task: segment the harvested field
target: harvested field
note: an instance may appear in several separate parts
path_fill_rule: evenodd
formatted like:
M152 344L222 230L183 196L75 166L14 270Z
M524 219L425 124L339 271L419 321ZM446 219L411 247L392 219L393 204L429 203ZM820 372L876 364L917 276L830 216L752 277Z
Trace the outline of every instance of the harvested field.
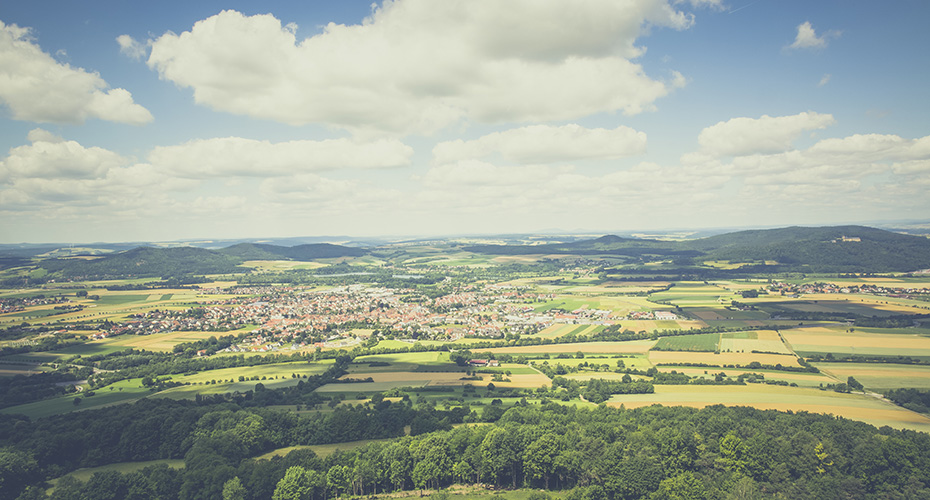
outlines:
M796 357L792 355L785 355L754 353L728 353L722 352L718 354L706 352L649 351L649 361L654 364L679 364L698 363L715 366L732 365L744 366L755 361L765 365L800 366Z
M896 428L905 428L930 432L930 418L896 406L886 401L870 396L838 393L816 389L775 386L754 384L745 386L703 386L655 385L655 394L646 394L613 396L607 404L614 406L624 405L627 409L658 404L677 406L688 406L700 408L710 405L745 406L782 411L802 411L831 414L865 422L878 426L887 425Z
M783 331L782 334L796 351L813 352L829 352L846 354L873 355L930 356L930 338L917 335L883 334L877 334L857 331L851 332L833 330L825 328L804 328Z
M831 375L844 382L851 376L870 390L875 390L907 388L930 389L930 366L875 363L816 363L815 366L822 371Z

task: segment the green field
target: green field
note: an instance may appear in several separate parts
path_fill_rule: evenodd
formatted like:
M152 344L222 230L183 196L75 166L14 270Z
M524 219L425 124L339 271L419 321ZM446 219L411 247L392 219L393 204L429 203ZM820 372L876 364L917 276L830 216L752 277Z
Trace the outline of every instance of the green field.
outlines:
M657 350L672 351L683 351L712 352L718 349L720 334L713 333L708 334L686 335L671 337L664 337L660 338L653 349Z
M39 418L76 411L80 411L133 401L151 395L151 390L141 387L141 379L130 379L121 381L94 391L95 395L88 397L77 393L12 407L1 409L0 413L13 414L23 414L32 418ZM80 397L80 403L75 406L74 401L76 397Z

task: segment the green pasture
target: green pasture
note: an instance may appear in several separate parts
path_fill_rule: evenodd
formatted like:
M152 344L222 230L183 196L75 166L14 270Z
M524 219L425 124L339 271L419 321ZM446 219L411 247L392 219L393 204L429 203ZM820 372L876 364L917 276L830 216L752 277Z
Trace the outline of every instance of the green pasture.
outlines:
M669 337L661 337L658 341L653 349L657 350L672 351L687 351L710 352L717 351L719 344L720 334L716 333L710 333L706 334L688 335Z
M295 385L306 376L317 375L322 373L332 365L333 360L322 360L314 363L300 362L292 362L202 371L194 374L174 375L166 377L172 381L191 385L185 385L168 389L157 393L154 397L164 397L172 399L189 399L194 397L198 394L217 394L235 392L247 392L255 389L256 384L260 383L270 390ZM246 377L245 381L239 381L240 376ZM291 375L296 375L301 378L296 378ZM253 379L258 376L258 380Z
M95 390L95 395L88 397L81 393L77 393L26 404L2 409L0 413L13 414L23 414L32 418L39 418L66 413L85 410L138 400L151 394L150 390L141 386L141 379L131 379L117 382L108 386ZM75 406L74 401L76 397L81 397L81 402Z
M161 459L157 460L136 462L120 462L92 468L84 468L78 469L64 476L50 480L49 482L53 487L64 477L69 476L81 481L85 482L90 479L93 474L98 472L115 471L125 474L138 471L146 467L159 465L163 464L175 469L183 468L185 465L183 459Z

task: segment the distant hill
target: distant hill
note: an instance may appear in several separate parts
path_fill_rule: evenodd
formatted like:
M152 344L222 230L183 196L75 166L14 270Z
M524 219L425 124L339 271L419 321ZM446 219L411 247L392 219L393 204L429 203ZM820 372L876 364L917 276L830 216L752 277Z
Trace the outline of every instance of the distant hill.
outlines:
M794 266L805 266L816 272L904 272L930 268L930 239L861 226L834 226L830 227L792 227L768 230L742 231L686 242L689 247L702 251L712 259L744 262L751 261L776 261L782 264Z
M243 260L290 260L307 261L316 259L352 256L361 256L367 253L365 249L331 244L327 243L306 244L289 247L267 244L242 243L216 251L221 254L239 258Z
M778 270L795 270L807 272L905 272L930 268L930 239L861 226L836 226L832 227L791 227L775 229L739 231L689 241L675 242L630 238L608 235L595 239L563 244L531 245L474 245L464 249L478 253L502 255L555 254L694 257L698 260L725 260L737 262L778 262Z
M558 254L575 255L607 255L630 256L652 255L663 256L698 256L701 252L685 248L678 248L675 243L655 240L629 238L625 238L613 235L607 235L596 239L564 243L532 245L476 245L464 247L464 250L478 253L502 255Z
M140 247L93 260L57 259L46 259L39 264L50 273L56 273L64 277L97 277L128 276L151 277L178 276L192 274L221 274L242 272L244 268L238 267L243 260L209 250L191 247L159 248Z

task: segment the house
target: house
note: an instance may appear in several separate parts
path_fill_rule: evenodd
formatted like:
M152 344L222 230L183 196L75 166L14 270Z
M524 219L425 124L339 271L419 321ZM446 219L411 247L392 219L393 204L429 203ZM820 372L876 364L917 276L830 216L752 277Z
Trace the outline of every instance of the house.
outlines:
M204 350L198 350L197 352L197 356L201 357L206 355L207 354L207 350L203 349Z

